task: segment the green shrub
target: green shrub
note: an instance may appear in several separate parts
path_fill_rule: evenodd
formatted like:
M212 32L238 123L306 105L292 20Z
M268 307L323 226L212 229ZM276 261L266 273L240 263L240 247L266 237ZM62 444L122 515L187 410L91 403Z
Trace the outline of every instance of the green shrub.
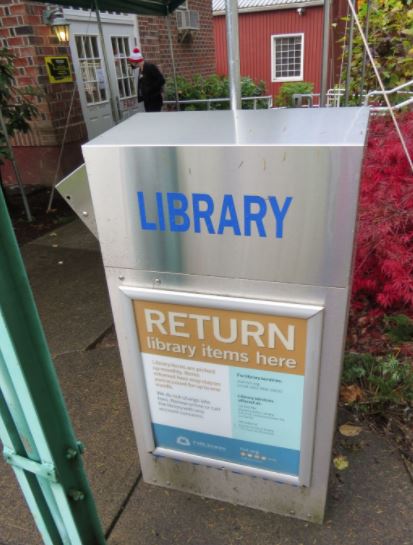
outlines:
M406 342L413 341L413 320L406 315L400 314L401 315L387 316L384 319L386 328L385 330L390 339L394 342Z
M21 88L17 88L14 77L15 69L14 64L15 58L8 49L2 48L0 51L0 107L8 135L10 138L19 132L27 133L30 129L30 122L37 114L37 109L31 100L33 96L38 96L39 92L30 87ZM0 166L6 159L10 159L5 137L0 130Z
M344 364L342 382L345 385L358 385L361 389L363 393L363 400L360 404L360 408L366 410L380 410L393 405L405 406L413 404L413 368L410 361L401 361L391 354L384 357L374 357L370 354L346 353L344 360Z
M307 82L291 82L283 84L280 88L279 94L276 99L275 102L276 105L282 107L284 106L289 107L293 107L293 94L309 94L313 92L314 87L313 83Z
M412 79L413 75L413 12L411 0L371 0L371 7L369 17L369 28L367 40L372 51L385 88L391 89ZM351 65L350 104L358 104L361 99L360 92L364 45L359 33L355 32L354 36ZM365 71L364 90L370 91L379 89L379 85L371 63L367 62ZM368 0L360 0L357 4L359 21L364 29L368 10ZM391 102L401 102L401 95L393 94L388 96ZM348 59L346 53L342 81L346 80ZM340 41L347 54L348 39L343 37ZM382 98L377 98L376 102L383 102Z
M229 97L229 85L228 78L223 76L213 75L206 77L198 75L189 80L181 76L177 76L177 85L179 100L203 100L215 98L225 98ZM241 97L263 96L265 93L265 83L262 81L257 84L249 77L243 77L241 80ZM175 100L175 85L173 79L169 78L166 83L165 90L165 100ZM206 110L208 104L204 103L197 104L181 105L181 109L190 110ZM229 101L211 103L211 108L216 110L229 109L230 105ZM253 108L253 101L243 101L243 109L249 109ZM257 101L257 108L267 108L267 101Z

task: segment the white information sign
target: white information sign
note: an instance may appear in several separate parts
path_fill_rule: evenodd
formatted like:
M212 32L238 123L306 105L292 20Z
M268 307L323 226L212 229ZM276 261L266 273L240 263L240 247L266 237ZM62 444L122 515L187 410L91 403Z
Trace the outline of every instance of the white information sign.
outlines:
M317 339L309 339L309 323L317 316L321 325L321 309L299 305L280 305L256 301L240 300L242 309L230 309L234 299L214 297L208 304L208 298L192 295L193 304L182 300L180 305L173 301L167 302L168 294L153 290L152 296L157 295L156 300L136 299L133 302L152 423L155 447L255 469L259 471L292 476L299 480L302 455L309 442L303 430L305 415L305 377L314 372L318 364L313 347L319 344L320 327ZM176 294L168 296L180 299Z

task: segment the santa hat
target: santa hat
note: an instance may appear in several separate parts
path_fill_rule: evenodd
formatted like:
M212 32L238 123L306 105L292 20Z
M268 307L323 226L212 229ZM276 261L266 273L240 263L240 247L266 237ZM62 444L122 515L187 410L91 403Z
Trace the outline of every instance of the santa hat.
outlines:
M134 63L139 63L145 60L141 53L139 48L134 48L132 53L128 59L129 62Z

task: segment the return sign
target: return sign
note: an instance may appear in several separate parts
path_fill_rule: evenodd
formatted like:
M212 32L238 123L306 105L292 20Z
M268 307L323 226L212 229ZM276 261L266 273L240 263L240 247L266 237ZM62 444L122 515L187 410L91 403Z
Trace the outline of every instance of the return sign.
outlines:
M307 363L307 320L303 318L183 305L151 301L137 300L133 302L152 421L155 446L290 475L299 476L305 374Z

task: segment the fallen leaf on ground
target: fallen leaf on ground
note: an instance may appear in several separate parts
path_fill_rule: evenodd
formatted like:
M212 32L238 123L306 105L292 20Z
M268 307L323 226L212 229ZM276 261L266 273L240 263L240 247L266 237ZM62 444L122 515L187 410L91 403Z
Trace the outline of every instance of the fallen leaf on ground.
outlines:
M345 403L353 403L361 400L363 396L363 392L361 388L355 384L350 385L346 385L340 387L340 399Z
M333 461L335 468L341 471L346 469L349 467L349 463L348 458L342 455L339 455L333 459Z
M348 437L353 437L357 436L361 433L362 429L362 427L348 424L344 424L339 427L339 430L342 435Z

